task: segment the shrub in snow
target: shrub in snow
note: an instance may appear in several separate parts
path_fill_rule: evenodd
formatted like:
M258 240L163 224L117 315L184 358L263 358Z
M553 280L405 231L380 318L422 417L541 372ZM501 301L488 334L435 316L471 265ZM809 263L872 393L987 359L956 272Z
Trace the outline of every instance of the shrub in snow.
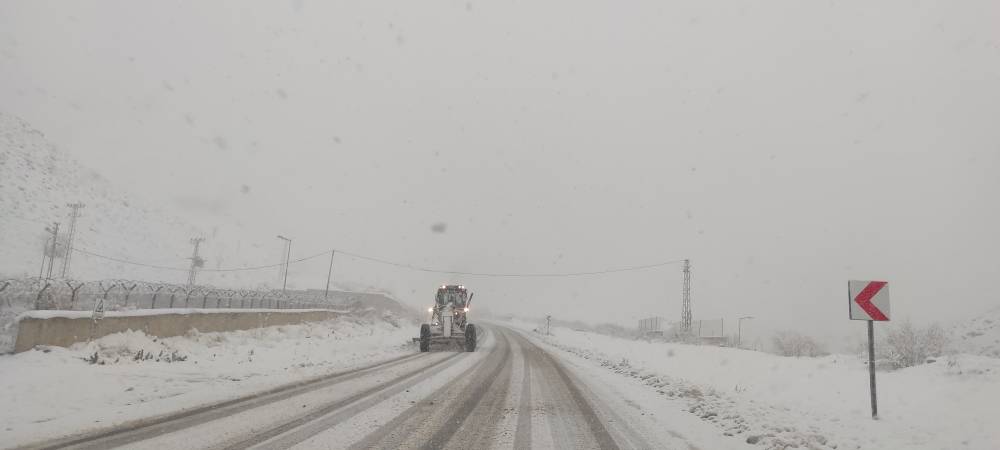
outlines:
M922 328L914 326L909 320L905 320L890 328L879 346L882 353L879 358L890 361L893 367L898 368L910 367L925 363L929 358L943 356L949 343L948 335L939 324L932 324Z
M637 332L617 324L605 323L594 325L593 331L605 335L617 337L634 339L638 334Z
M664 331L661 339L667 342L688 344L695 345L699 345L705 343L697 335L691 332L686 332L681 329L679 325L674 325Z
M827 355L829 353L821 345L812 338L797 332L787 330L776 332L772 339L773 346L776 354L783 356L787 356L802 357L800 356L814 357Z
M400 328L399 322L395 315L390 311L385 311L382 317L382 320L396 328Z

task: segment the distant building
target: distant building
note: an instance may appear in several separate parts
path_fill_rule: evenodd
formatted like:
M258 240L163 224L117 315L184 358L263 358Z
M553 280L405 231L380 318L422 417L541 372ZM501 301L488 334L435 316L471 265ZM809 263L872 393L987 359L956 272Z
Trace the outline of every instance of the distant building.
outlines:
M649 317L651 318L640 319L638 323L638 330L641 335L646 336L664 336L665 332L669 325L666 319L662 317Z
M731 346L731 342L729 338L725 337L706 336L700 338L700 343L703 345L710 345L723 347L727 346Z

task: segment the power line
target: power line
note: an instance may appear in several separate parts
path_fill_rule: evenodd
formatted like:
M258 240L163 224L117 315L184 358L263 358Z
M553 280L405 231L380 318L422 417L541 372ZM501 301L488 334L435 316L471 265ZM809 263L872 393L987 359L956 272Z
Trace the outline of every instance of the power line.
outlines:
M70 216L70 228L66 244L67 250L64 256L61 276L65 278L70 267L72 254L71 250L74 244L77 220L81 217L80 210L85 207L85 203L80 202L66 204L72 209Z
M79 253L90 256L115 262L132 265L162 270L187 271L190 269L184 268L180 268L136 262L104 255L88 251L81 248L73 248L72 250Z
M104 255L78 248L72 250L83 254L120 263L132 265L163 270L182 271L186 272L190 270L189 268L182 268L142 263ZM283 263L269 265L245 267L233 268L209 269L201 269L202 272L229 272L259 270L273 268L285 265ZM299 259L289 261L289 263L296 263L305 261L326 255L330 251L325 251L320 253Z
M49 264L47 273L47 277L50 278L52 277L54 261L56 256L56 251L58 239L59 229L60 223L55 221L51 227L46 227L46 231L52 234L51 242L52 241L51 253L49 256Z
M682 302L682 324L681 328L686 333L690 333L692 325L691 295L691 268L690 261L685 258L683 268Z
M204 266L204 259L200 257L198 253L201 242L205 241L205 237L196 237L189 240L194 246L193 253L191 258L191 263L188 280L188 285L191 286L195 285L197 270Z
M642 270L665 266L684 262L683 259L673 260L643 265L630 266L593 271L573 272L527 273L511 273L469 272L437 269L396 262L335 249L325 251L309 256L289 261L289 264L302 262L323 256L333 252L358 259L421 272L441 274L501 278L545 278L591 276ZM75 251L95 257L121 263L163 270L186 271L190 269L141 263L99 254L74 247ZM232 272L268 269L282 266L286 263L277 263L268 265L234 268L210 269L201 269L206 272Z
M381 259L352 253L341 250L335 252L356 258L407 269L432 273L456 275L490 277L532 278L588 276L641 270L680 263L685 261L681 259L643 265L608 269L595 271L577 272L547 273L503 273L469 272L434 269L389 261Z

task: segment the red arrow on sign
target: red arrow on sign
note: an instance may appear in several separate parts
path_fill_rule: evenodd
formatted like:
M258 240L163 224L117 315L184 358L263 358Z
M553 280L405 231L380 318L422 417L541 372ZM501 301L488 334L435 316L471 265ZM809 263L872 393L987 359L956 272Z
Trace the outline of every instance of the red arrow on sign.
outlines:
M874 321L887 321L888 319L881 310L872 303L872 298L888 283L883 281L872 281L860 292L854 300Z

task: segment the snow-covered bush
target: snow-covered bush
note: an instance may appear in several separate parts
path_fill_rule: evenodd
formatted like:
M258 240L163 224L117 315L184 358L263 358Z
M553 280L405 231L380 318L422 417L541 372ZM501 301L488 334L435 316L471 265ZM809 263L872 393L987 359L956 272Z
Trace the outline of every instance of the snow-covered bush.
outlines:
M593 331L605 335L623 338L635 338L638 333L621 325L608 323L601 323L593 326Z
M949 343L948 335L939 324L932 324L922 328L915 326L908 319L890 328L879 346L883 353L879 359L889 360L895 368L905 368L925 363L931 357L938 357L944 354Z
M797 357L804 356L811 357L822 356L828 354L823 346L810 337L797 332L785 330L775 333L772 339L773 346L776 353L783 356L792 356Z

